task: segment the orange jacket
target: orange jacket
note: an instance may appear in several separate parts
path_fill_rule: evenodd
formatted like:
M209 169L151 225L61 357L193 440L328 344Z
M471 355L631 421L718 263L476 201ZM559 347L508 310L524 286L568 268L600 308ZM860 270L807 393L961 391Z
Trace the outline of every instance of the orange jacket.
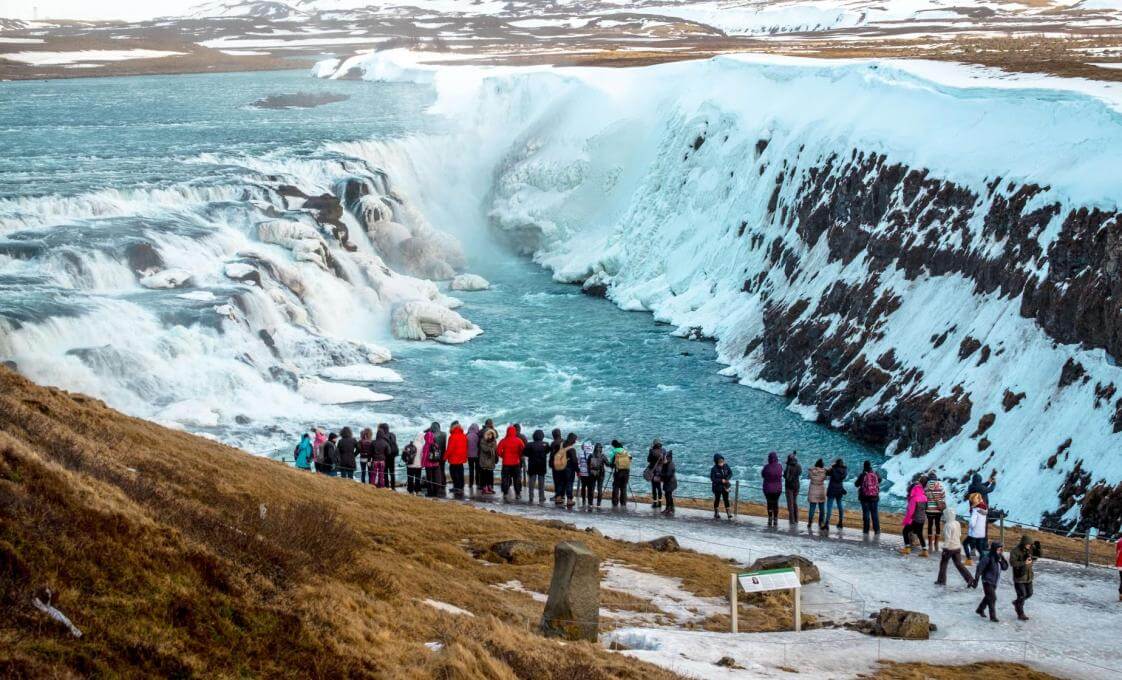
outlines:
M467 463L468 444L466 435L461 427L458 425L451 429L446 447L445 458L448 464L453 465L462 465Z
M506 435L498 444L497 452L501 460L504 467L509 466L516 467L521 465L522 454L525 444L518 435L514 427L510 426L507 430Z

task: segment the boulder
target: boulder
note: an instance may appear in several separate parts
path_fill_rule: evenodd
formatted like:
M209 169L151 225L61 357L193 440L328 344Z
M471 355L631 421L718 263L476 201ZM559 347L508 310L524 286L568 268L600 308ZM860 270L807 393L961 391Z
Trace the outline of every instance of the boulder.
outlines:
M260 287L262 285L260 273L252 266L248 264L240 262L233 262L224 265L224 273L226 277L239 282L251 284Z
M800 583L805 584L820 581L820 573L816 565L808 559L799 555L776 555L759 558L749 566L749 571L757 571L770 569L791 568L799 567L800 572Z
M128 246L125 252L130 268L138 274L145 275L164 267L164 261L153 245L147 242L137 242Z
M576 525L574 524L555 519L547 519L540 522L541 525L551 528L562 530L567 530L576 531L577 529Z
M451 290L458 291L479 291L489 289L490 285L488 281L480 276L472 274L462 274L454 277L451 282L450 286Z
M463 342L479 334L481 330L456 312L431 301L413 300L396 306L393 311L391 321L393 335L399 339L419 340L432 339L451 344Z
M507 562L513 564L524 564L533 562L547 553L547 548L537 543L521 540L507 540L495 543L490 546L490 551Z
M876 617L876 630L877 634L890 637L906 639L925 640L929 638L930 630L930 620L928 614L906 610L891 608L882 608Z
M554 568L547 601L540 625L541 632L548 637L559 637L569 640L586 640L595 642L598 636L600 575L598 558L585 544L578 542L561 542L555 547Z
M676 552L680 550L680 545L674 536L667 535L647 541L647 545L653 549L660 552Z

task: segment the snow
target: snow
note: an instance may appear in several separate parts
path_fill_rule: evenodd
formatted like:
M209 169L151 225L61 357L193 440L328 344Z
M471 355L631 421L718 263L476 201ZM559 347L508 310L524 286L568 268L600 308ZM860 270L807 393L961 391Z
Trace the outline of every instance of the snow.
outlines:
M341 381L399 383L403 382L403 378L397 371L383 366L361 365L350 365L346 366L335 366L324 369L319 373L325 378Z
M71 64L94 61L99 62L120 61L138 59L160 58L187 54L183 52L140 49L130 50L92 50L70 51L43 51L8 53L0 53L0 59L4 59L39 66L49 66Z
M30 38L8 37L0 37L0 44L35 44L44 43L46 40L39 38Z
M615 562L607 561L602 566L601 588L627 593L644 600L648 600L656 607L679 623L700 622L710 617L728 612L727 601L720 598L700 597L684 589L680 579L639 571ZM605 595L605 599L610 599L610 595Z
M204 47L216 49L232 48L237 49L261 49L268 48L279 49L318 46L365 44L374 45L385 40L362 37L319 37L286 39L282 38L278 39L227 37L222 37L196 43Z
M450 284L450 289L456 291L476 291L485 290L490 287L490 283L481 276L472 274L462 274L454 277Z
M178 269L168 269L148 275L140 279L140 285L146 288L155 289L161 289L178 288L184 286L191 280L192 274L186 270Z
M393 309L391 324L394 336L399 339L416 340L432 339L449 344L460 344L480 334L482 330L451 309L436 302L419 300L414 300L399 305Z
M427 605L441 611L457 615L463 615L471 617L476 616L471 612L469 611L448 603L426 598L422 602Z
M185 293L178 294L176 297L188 300L206 302L214 301L216 297L212 292L201 290L199 291L192 291Z
M380 402L393 400L392 396L375 392L364 387L326 381L316 378L308 378L300 380L299 391L302 396L314 402L327 405L372 402Z
M518 592L528 595L536 602L545 603L548 601L548 595L527 589L519 580L513 580L503 583L494 585L495 588L506 591Z

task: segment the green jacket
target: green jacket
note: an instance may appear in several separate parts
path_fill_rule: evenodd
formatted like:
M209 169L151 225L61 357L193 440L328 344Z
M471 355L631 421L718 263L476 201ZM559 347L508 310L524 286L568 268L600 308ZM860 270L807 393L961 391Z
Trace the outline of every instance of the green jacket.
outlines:
M1034 559L1040 556L1040 550L1038 545L1026 545L1020 542L1009 554L1009 561L1013 571L1013 579L1015 583L1032 583L1034 579L1033 567L1034 562L1027 561L1030 557Z

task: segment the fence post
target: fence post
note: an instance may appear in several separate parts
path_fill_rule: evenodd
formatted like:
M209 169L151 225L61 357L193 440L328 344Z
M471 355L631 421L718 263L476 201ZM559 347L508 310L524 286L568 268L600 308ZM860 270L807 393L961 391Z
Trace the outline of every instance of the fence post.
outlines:
M1084 566L1089 568L1090 558L1090 544L1089 531L1084 533Z
M740 481L736 479L734 490L733 515L738 517L738 507L739 493Z
M730 573L730 588L729 592L730 612L731 632L734 634L738 633L738 582L736 573Z
M1003 514L999 519L999 540L1002 545L1006 544L1005 543L1005 517Z

